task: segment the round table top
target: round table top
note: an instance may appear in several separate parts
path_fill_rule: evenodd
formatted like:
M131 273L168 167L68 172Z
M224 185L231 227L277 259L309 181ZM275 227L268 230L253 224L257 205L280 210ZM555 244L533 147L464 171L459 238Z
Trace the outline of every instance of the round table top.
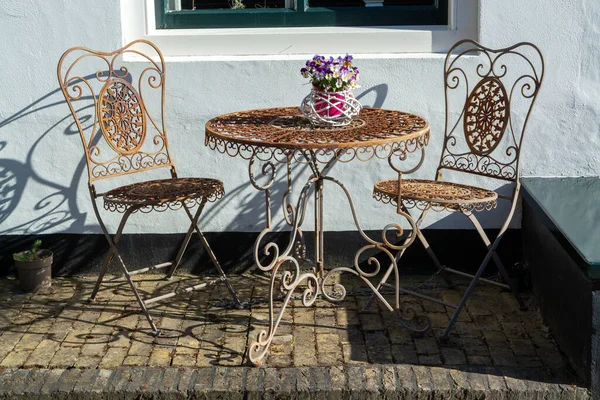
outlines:
M358 116L353 119L349 125L341 127L315 127L302 114L298 107L284 107L243 111L222 115L209 120L206 124L206 144L213 142L224 142L228 145L237 144L255 147L300 150L328 150L367 147L412 141L427 142L430 130L429 123L422 117L406 112L372 108L363 108Z

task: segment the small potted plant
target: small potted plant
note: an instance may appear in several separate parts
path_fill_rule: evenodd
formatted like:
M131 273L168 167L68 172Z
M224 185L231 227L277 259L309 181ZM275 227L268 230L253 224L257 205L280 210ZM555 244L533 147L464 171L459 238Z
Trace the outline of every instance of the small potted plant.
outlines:
M40 249L42 243L41 240L36 240L33 244L30 250L12 254L17 270L21 288L26 292L30 292L51 286L51 270L53 259L53 253L48 250Z
M302 76L311 80L312 86L311 93L302 101L301 108L304 115L315 125L334 126L341 126L349 124L352 118L360 113L361 105L354 97L351 90L356 87L359 77L359 71L357 67L352 65L353 57L348 54L344 57L328 58L316 54L311 60L306 61L305 67L300 70Z

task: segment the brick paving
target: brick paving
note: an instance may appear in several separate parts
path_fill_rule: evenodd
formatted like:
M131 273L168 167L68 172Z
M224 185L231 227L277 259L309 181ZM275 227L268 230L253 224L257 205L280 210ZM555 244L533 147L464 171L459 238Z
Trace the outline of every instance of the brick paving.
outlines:
M413 335L399 325L393 314L375 305L369 314L358 313L369 297L349 296L339 305L317 300L316 306L304 308L299 300L293 300L284 317L263 368L248 368L247 347L268 322L268 306L264 303L255 304L249 309L219 308L221 299L228 300L228 292L222 285L180 296L153 305L150 311L162 332L158 338L152 335L126 284L115 278L104 285L94 303L86 302L96 277L56 278L50 290L35 294L22 294L14 280L0 279L0 394L34 391L41 399L63 389L74 394L120 390L133 396L158 386L167 399L170 390L184 397L196 393L253 393L260 397L268 393L291 391L296 394L334 393L360 393L377 398L389 392L401 397L417 391L425 396L479 398L485 393L501 398L516 391L538 394L542 398L589 398L587 390L577 386L577 381L543 323L529 293L523 294L530 309L521 313L510 294L482 284L468 303L447 344L439 341L440 332L450 319L452 309L408 296L402 301L431 318L433 329L424 335ZM181 281L166 281L157 275L142 275L137 280L142 295L154 295L196 283L197 279L188 275ZM247 274L230 278L243 300L266 298L268 282L263 276ZM455 302L465 288L459 285L453 289L442 286L426 289L423 293ZM359 281L343 281L350 291L360 289ZM420 277L408 277L409 284Z

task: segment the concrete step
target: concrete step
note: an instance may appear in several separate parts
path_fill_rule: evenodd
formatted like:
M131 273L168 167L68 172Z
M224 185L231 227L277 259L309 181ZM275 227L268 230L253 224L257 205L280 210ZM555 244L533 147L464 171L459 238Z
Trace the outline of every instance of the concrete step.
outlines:
M529 375L525 369L508 369L489 367L467 371L443 367L414 366L405 364L389 365L372 365L365 364L340 367L261 368L244 367L170 368L92 369L5 369L0 371L0 399L76 400L151 399L261 399L265 398L282 399L430 399L590 399L591 395L588 389L564 381L557 377L540 380L540 375ZM527 380L525 376L536 376L536 380Z

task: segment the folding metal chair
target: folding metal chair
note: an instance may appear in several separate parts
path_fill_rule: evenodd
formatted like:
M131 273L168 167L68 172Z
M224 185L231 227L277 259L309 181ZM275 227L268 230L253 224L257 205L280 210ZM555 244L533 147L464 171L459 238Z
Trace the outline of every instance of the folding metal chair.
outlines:
M435 180L402 179L403 172L392 165L398 174L398 179L380 181L374 186L374 199L395 205L399 214L409 214L409 209L421 210L416 220L416 229L407 240L416 235L437 267L439 271L470 278L471 282L458 305L446 303L404 288L403 292L416 295L456 309L442 336L446 339L478 281L495 285L512 290L521 308L525 306L498 255L496 250L511 221L517 205L520 187L519 170L522 140L529 116L542 82L544 73L544 61L540 50L532 43L519 43L511 47L495 50L484 47L472 40L464 40L455 44L450 50L445 60L444 69L446 112L445 134L442 153ZM467 217L475 227L488 250L475 275L456 270L441 264L421 231L420 227L429 210L459 212ZM496 182L504 182L513 185L511 195L503 195L491 190L442 180L442 172L446 170L477 175ZM497 236L492 243L474 213L495 209L499 199L510 203L510 210ZM495 262L505 283L499 283L481 277L491 259ZM391 273L391 269L382 277L378 287L384 286ZM404 254L402 250L396 257L398 261ZM368 310L374 298L364 308Z
M178 178L169 150L164 118L165 96L165 63L161 52L153 43L139 39L114 52L103 52L81 47L70 48L62 56L58 64L57 73L60 86L74 119L84 147L88 170L88 186L97 220L110 246L110 250L90 298L94 300L113 257L118 263L154 333L160 333L147 310L147 305L182 293L204 288L221 281L225 283L235 302L239 303L238 297L198 225L199 218L207 202L214 202L224 195L223 183L217 179L199 178ZM139 210L142 215L151 211L164 211L183 209L190 221L188 230L174 260L133 271L128 270L119 252L117 246L128 218ZM220 275L219 279L209 280L197 285L152 298L142 299L131 277L136 274L169 267L166 277L170 279L178 268L194 230ZM170 178L132 183L100 193L96 189L97 181L163 168L170 168ZM111 237L100 215L97 201L101 197L106 211L123 213L116 234ZM141 59L144 63L134 63L128 66L122 64L124 54ZM128 68L140 70L135 78Z

